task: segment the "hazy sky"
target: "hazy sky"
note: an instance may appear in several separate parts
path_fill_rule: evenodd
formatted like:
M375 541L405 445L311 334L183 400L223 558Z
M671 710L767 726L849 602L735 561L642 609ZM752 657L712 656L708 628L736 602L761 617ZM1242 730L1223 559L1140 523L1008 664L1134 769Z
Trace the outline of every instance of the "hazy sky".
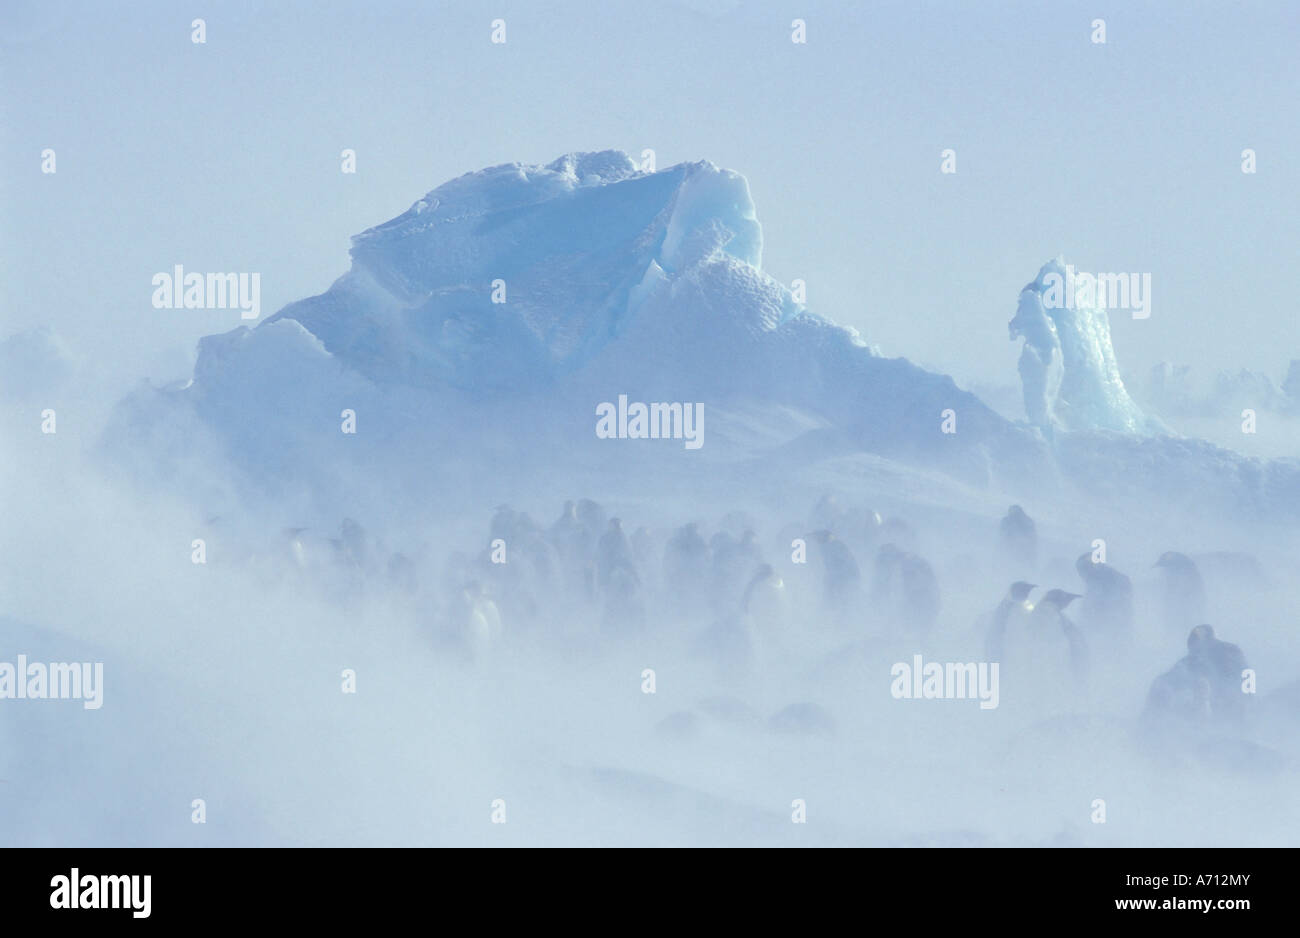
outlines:
M805 279L811 309L860 328L868 342L958 376L1014 383L1017 348L1006 335L1019 288L1058 252L1082 270L1151 272L1152 318L1111 317L1121 367L1133 375L1164 359L1210 368L1262 368L1277 380L1300 346L1294 276L1300 265L1300 55L1300 5L1290 0L1248 3L924 3L698 0L619 2L336 2L60 4L5 1L0 49L0 337L46 322L122 380L179 376L195 338L239 325L238 311L154 310L150 277L180 262L195 271L260 271L263 315L325 288L348 267L349 236L392 217L447 178L502 161L547 162L567 150L655 148L659 165L704 158L747 175L766 237L765 268L780 280ZM940 175L940 150L956 149L958 173ZM341 149L357 150L358 174L340 173ZM507 19L507 44L490 43L490 21ZM40 173L40 152L56 149L58 174ZM190 21L206 18L207 44L191 43ZM1258 152L1258 174L1241 173L1241 150ZM1092 19L1106 19L1107 44L1090 42ZM790 42L792 19L807 21L807 44Z

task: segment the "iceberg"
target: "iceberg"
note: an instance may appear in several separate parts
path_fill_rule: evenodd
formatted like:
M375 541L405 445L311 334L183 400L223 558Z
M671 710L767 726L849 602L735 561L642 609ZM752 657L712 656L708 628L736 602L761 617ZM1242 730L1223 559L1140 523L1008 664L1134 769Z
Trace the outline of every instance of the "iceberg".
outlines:
M519 449L557 438L577 461L596 443L593 407L616 398L702 402L715 414L766 408L798 412L850 448L932 465L976 486L1016 483L1047 474L1048 453L1037 433L1005 420L946 376L928 372L901 358L884 358L853 330L807 311L786 287L762 271L762 233L745 177L702 160L645 173L623 152L568 154L546 165L505 164L468 174L430 191L404 213L353 238L351 268L323 294L292 303L258 325L201 340L193 381L183 388L152 391L154 403L131 408L136 415L161 407L174 425L189 414L218 438L248 476L310 478L327 452L336 459L337 413L365 402L368 432L404 439L409 457L415 437L423 437L430 451L471 438L513 439ZM718 452L731 434L711 416L711 455L746 460L753 452ZM941 429L948 412L955 416L957 433Z
M1018 366L1028 421L1049 435L1059 430L1108 430L1137 433L1168 432L1161 422L1147 416L1130 397L1122 379L1111 339L1109 320L1105 309L1095 300L1075 290L1076 277L1060 256L1043 265L1035 279L1022 289L1016 313L1008 326L1011 339L1024 339ZM1067 304L1051 298L1051 291L1062 287L1074 301Z
M430 387L456 386L481 392L548 382L580 368L625 330L652 280L676 274L700 255L715 250L755 267L761 263L762 238L744 177L706 163L684 164L656 173L642 173L625 153L568 154L545 166L502 165L463 176L428 193L405 213L353 238L353 268L324 295L292 304L269 319L298 321L344 363L374 381Z
M644 495L674 477L725 487L725 473L700 470L728 465L750 481L757 466L780 484L820 461L865 453L917 473L910 492L934 471L975 492L1048 493L1067 485L1100 497L1131 489L1188 493L1203 482L1219 486L1225 510L1281 519L1300 513L1300 463L1261 463L1227 450L1182 442L1132 401L1121 378L1104 309L1083 305L1060 310L1043 301L1047 277L1067 273L1057 258L1022 290L1010 335L1024 339L1020 365L1028 422L1008 420L952 380L900 358L886 358L853 330L809 310L762 268L762 233L745 177L702 160L645 173L625 153L571 153L545 165L504 164L465 175L430 191L402 214L353 238L350 269L321 294L292 303L259 324L201 340L193 379L182 387L144 388L122 405L106 439L146 459L149 478L176 481L217 453L233 462L232 483L304 505L358 499L360 488L386 499L461 498L474 487L528 487L548 468L604 486L621 484ZM703 404L709 436L701 449L611 445L596 434L596 407L619 398ZM340 436L340 417L354 415L361 445ZM189 476L188 486L225 487ZM1171 476L1153 479L1151 464Z

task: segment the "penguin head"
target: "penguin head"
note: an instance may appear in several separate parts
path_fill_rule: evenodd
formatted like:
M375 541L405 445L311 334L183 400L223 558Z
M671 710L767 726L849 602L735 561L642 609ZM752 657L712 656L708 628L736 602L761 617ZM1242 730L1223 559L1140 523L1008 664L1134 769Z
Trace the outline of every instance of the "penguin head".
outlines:
M696 552L708 551L708 547L699 531L699 522L690 522L677 529L670 540L671 548L676 551L685 550Z
M1063 610L1075 599L1080 598L1080 594L1073 593L1059 589L1054 589L1047 592L1039 602L1039 606L1046 605L1058 610Z
M566 518L576 518L576 504L571 500L566 500L564 504L563 515Z
M1215 634L1212 626L1205 624L1201 624L1190 631L1188 639L1188 649L1190 653L1194 654L1211 644L1215 639Z
M611 532L621 532L621 519L617 517L609 518L608 527Z
M765 563L757 568L754 578L757 581L767 582L778 588L783 587L783 582L772 565Z
M1032 527L1033 523L1031 519L1019 504L1013 504L1008 509L1004 522L1016 529L1022 529L1027 530Z
M1174 572L1181 572L1195 569L1195 564L1187 555L1174 551L1167 551L1161 555L1154 566Z
M807 539L823 545L827 544L834 539L834 535L827 529L821 529L808 534Z
M1008 593L1009 597L1016 602L1022 602L1026 600L1031 592L1038 587L1037 585L1023 581L1017 581L1010 585Z

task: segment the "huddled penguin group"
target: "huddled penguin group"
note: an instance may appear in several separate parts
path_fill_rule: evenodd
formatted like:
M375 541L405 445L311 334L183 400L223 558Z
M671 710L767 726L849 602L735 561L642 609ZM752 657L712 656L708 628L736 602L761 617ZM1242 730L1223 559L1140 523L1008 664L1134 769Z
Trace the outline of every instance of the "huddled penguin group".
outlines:
M711 528L696 519L668 528L637 527L630 536L622 518L612 516L597 502L588 498L565 501L556 520L545 528L506 504L497 507L489 522L487 545L474 555L456 552L448 559L441 582L455 599L442 605L440 633L476 658L487 656L495 646L540 621L561 620L560 631L620 636L652 630L696 633L695 647L704 655L730 666L752 664L761 652L776 659L801 645L800 634L828 622L847 633L872 627L892 634L924 636L933 628L942 608L938 578L932 564L913 550L916 535L908 523L870 510L848 509L829 496L820 501L807 518L781 528L773 541L763 541L752 518L732 512ZM864 582L860 553L870 556L870 583Z
M1164 735L1173 730L1197 734L1242 732L1253 693L1245 656L1237 645L1217 638L1214 628L1205 622L1210 609L1202 563L1237 579L1235 584L1252 592L1267 582L1257 559L1228 551L1196 556L1173 550L1161 553L1152 566L1154 576L1145 596L1143 627L1139 627L1139 600L1132 578L1087 551L1073 562L1083 593L1057 588L1032 601L1037 585L1025 579L1015 580L986 619L984 649L987 659L1001 663L1004 675L1014 681L1017 673L1033 673L1046 687L1068 682L1082 690L1091 675L1131 656L1140 631L1147 647L1162 645L1173 635L1186 636L1187 654L1152 681L1141 712L1141 726ZM1037 571L1038 546L1037 527L1021 506L1012 506L998 527L1001 562L1018 570Z
M1071 565L1022 505L1012 505L994 527L986 521L983 557L977 544L945 563L926 556L926 527L825 496L804 517L773 528L767 541L755 519L734 511L712 524L702 520L631 525L590 498L568 500L546 527L506 504L493 510L478 550L450 552L438 577L421 576L430 566L426 555L391 552L350 517L329 537L301 528L285 529L280 549L294 571L325 564L345 572L348 584L370 574L429 610L437 635L475 661L489 659L518 634L552 630L576 640L679 633L696 653L729 674L787 666L819 638L855 653L818 652L850 668L889 654L938 651L952 641L973 583L1001 582L968 645L1001 669L1005 700L1028 701L1031 708L1051 698L1080 706L1140 651L1186 635L1187 653L1151 683L1142 712L1142 725L1209 731L1242 726L1249 711L1243 685L1246 661L1239 646L1220 639L1210 624L1206 569L1250 587L1266 580L1251 556L1222 551L1202 555L1165 550L1138 583L1091 551L1078 554Z

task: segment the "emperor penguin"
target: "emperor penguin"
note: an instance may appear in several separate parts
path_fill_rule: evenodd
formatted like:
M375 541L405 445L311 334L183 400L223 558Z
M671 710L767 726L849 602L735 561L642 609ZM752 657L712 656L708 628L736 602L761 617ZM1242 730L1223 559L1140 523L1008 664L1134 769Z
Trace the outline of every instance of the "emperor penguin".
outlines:
M501 641L503 632L500 615L496 605L483 585L477 581L472 581L463 586L455 608L458 630L472 658L479 661L492 654Z
M562 554L572 545L582 545L585 540L586 527L578 517L575 502L570 499L564 502L560 515L549 527L547 535Z
M770 564L764 563L758 567L744 590L741 604L743 613L752 621L755 630L759 635L772 636L780 635L784 631L789 615L789 603L785 584L782 578Z
M549 528L547 536L556 552L562 573L562 579L567 592L572 596L584 594L589 598L594 585L594 559L596 539L578 516L575 501L567 500L559 517Z
M543 538L543 531L527 512L518 512L506 505L500 505L496 509L490 525L490 540L500 539L517 548Z
M992 614L985 636L985 657L990 662L1001 661L1005 642L1009 633L1014 637L1020 638L1024 633L1028 618L1034 608L1027 598L1038 585L1022 581L1017 581L1011 584L1003 598Z
M600 539L597 549L597 583L602 591L609 589L615 570L631 570L635 578L635 564L633 558L631 545L623 530L621 520L616 517L610 519L605 533Z
M571 499L565 501L559 518L553 522L548 530L548 535L556 545L557 549L564 543L575 536L579 531L585 531L585 527L578 518L576 510L576 503Z
M918 634L927 634L933 629L941 607L941 596L938 581L932 565L922 557L912 552L904 552L901 561L903 611L905 625Z
M1213 693L1209 680L1189 666L1185 657L1154 680L1148 692L1140 720L1145 729L1159 732L1174 729L1183 731L1200 729L1209 725L1213 716L1212 701Z
M605 529L607 516L604 508L591 499L583 498L578 501L575 509L577 518L586 528L593 541L600 537Z
M1191 630L1188 639L1188 654L1185 660L1189 668L1208 682L1211 692L1211 705L1214 716L1228 722L1238 722L1244 718L1247 696L1242 689L1243 673L1248 667L1245 657L1239 646L1218 639L1211 625L1203 624Z
M1021 623L1013 620L1008 625L1024 625L1018 630L1009 629L1005 632L1000 658L1003 676L1010 688L1037 687L1040 693L1052 693L1064 687L1078 686L1086 679L1088 667L1086 644L1080 631L1065 614L1064 609L1080 595L1057 589L1047 591Z
M1019 504L1012 504L999 524L999 544L1003 553L1022 570L1029 571L1035 569L1037 558L1037 535L1035 523Z
M638 526L630 539L634 558L638 565L645 568L650 566L654 547L654 539L645 526Z
M367 561L367 536L361 525L351 518L344 518L341 524L340 537L332 541L336 551L337 558L346 566L354 568L364 568Z
M489 525L489 539L479 553L479 569L476 575L489 583L494 596L516 627L534 624L540 612L550 605L548 601L553 589L555 559L541 529L526 512L519 512L504 504L497 506ZM504 558L496 552L504 544Z
M752 529L746 529L738 540L727 535L722 542L716 545L713 552L712 585L715 607L720 611L733 610L742 598L742 593L758 568L763 565L763 557Z
M664 548L662 571L662 587L674 612L681 613L691 610L697 611L706 602L711 571L710 550L699 531L697 523L691 522L676 530Z
M1058 589L1048 591L1034 607L1030 628L1037 640L1048 642L1054 649L1059 647L1059 639L1064 641L1064 648L1070 671L1076 679L1083 679L1087 674L1089 664L1086 643L1081 632L1065 613L1065 609L1081 595Z
M501 504L494 509L494 513L489 525L489 539L503 539L508 541L512 539L515 533L519 515L509 505Z
M873 575L872 602L878 612L889 622L907 632L924 635L933 628L942 603L937 578L930 563L918 555L899 549L894 543L886 543L877 553Z
M503 506L493 520L491 538L504 540L511 558L511 566L528 580L531 591L536 594L545 595L553 592L555 586L556 570L561 564L559 553L541 526L534 521L527 512L514 512Z
M918 549L920 544L920 538L915 528L903 518L895 516L890 516L873 527L874 540L893 544L900 549L906 551L914 551Z
M718 528L735 536L742 536L746 530L753 530L758 524L748 512L741 510L730 510L718 521Z
M1203 579L1195 562L1185 554L1167 550L1156 562L1155 567L1161 570L1164 576L1163 615L1166 628L1180 633L1205 619L1206 611L1206 597Z
M886 523L882 516L879 512L869 508L865 508L855 515L854 523L852 528L856 542L865 554L875 550L886 531Z
M871 509L846 506L841 503L835 495L828 494L822 497L814 508L810 518L811 526L815 529L832 531L855 550L866 551L874 550L883 532L893 534L896 541L906 536L897 526L906 524L898 519L891 519L888 532L885 522L879 513Z
M308 529L304 527L293 527L284 529L282 533L286 539L289 556L297 569L305 569L309 565L311 552L308 547L308 539L305 535Z
M809 518L812 525L819 529L835 530L843 528L846 524L849 512L841 504L836 495L828 493L822 496L814 507Z
M1133 586L1130 578L1107 564L1094 562L1091 553L1085 552L1076 559L1076 569L1084 584L1084 593L1080 606L1080 617L1084 627L1098 635L1103 635L1126 642L1132 638L1134 622Z
M644 626L644 608L641 595L641 583L635 568L629 563L619 563L609 570L602 589L603 605L601 623L603 629L617 633L638 631Z
M847 545L828 530L822 529L807 535L805 539L808 543L816 545L816 554L822 566L823 578L823 598L828 609L835 612L848 611L859 599L861 587L861 573L856 559Z

